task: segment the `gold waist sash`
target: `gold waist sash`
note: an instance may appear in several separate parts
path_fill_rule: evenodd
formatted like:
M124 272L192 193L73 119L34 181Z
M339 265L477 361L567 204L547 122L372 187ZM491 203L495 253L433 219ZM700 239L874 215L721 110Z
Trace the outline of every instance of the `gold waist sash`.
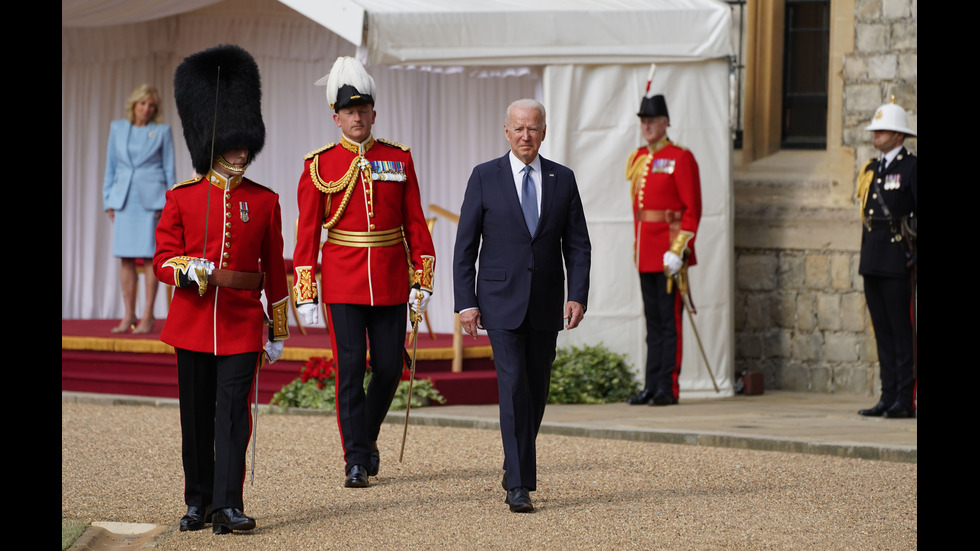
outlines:
M384 247L397 245L401 245L403 241L402 227L392 229L368 232L363 232L340 230L335 228L328 230L328 235L327 242L337 245L352 247Z

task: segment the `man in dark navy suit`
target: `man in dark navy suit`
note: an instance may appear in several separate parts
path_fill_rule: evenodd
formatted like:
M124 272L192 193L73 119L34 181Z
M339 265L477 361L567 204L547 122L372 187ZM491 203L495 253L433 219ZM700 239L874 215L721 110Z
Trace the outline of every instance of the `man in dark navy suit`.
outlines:
M912 315L912 270L916 262L915 250L908 247L909 238L903 235L902 227L915 227L917 204L917 158L902 145L907 136L917 136L909 127L905 110L896 104L892 102L881 106L866 130L873 131L873 143L880 155L866 163L859 176L857 193L860 201L863 226L859 270L864 279L865 298L875 333L880 370L881 394L879 402L871 408L859 410L859 415L891 418L915 417L914 396L915 383Z
M505 459L502 485L507 492L506 502L514 513L534 510L528 492L536 490L536 459L535 442L548 397L552 364L555 357L558 330L577 328L585 313L588 299L591 247L584 212L573 171L537 155L546 132L546 109L536 100L522 99L508 106L504 131L512 150L502 157L479 165L471 173L461 209L453 260L455 305L463 330L475 337L478 329L486 329L491 343L497 372L501 431Z

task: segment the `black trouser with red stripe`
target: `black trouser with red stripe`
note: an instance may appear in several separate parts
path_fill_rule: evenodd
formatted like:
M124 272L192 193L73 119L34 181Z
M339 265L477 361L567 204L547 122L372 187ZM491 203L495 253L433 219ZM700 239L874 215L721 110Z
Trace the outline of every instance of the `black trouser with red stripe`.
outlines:
M401 378L404 364L404 346L406 331L406 304L388 306L377 306L346 304L329 304L330 335L337 367L336 388L336 407L347 472L355 465L368 466L370 453L369 443L376 440ZM372 379L366 393L363 384L367 362L368 341L370 345Z
M653 393L664 392L675 398L679 398L679 386L678 382L682 357L681 320L681 301L676 284L669 295L666 291L667 279L663 272L646 272L639 273L646 321L646 330L647 358L645 374L645 389Z
M189 506L244 509L243 494L247 447L251 432L251 417L249 413L249 400L257 366L258 352L221 356L176 348L180 419L182 438L182 459L185 477L185 503Z
M887 408L897 403L909 411L914 411L913 393L915 385L913 367L913 335L911 317L911 280L907 277L885 277L864 275L865 297L875 334L880 371L881 387L881 400Z

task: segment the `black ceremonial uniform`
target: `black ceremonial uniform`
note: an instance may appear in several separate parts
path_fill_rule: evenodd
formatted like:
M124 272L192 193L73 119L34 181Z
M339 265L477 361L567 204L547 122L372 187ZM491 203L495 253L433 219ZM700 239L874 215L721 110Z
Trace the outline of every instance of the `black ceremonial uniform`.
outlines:
M882 387L881 400L886 406L897 403L909 411L914 411L913 396L915 384L913 369L913 336L911 312L912 286L910 266L916 258L908 253L907 244L900 233L903 217L916 218L917 202L917 158L902 147L896 157L884 169L882 158L871 160L865 166L859 178L859 193L862 200L862 234L859 272L864 278L865 296L876 337Z

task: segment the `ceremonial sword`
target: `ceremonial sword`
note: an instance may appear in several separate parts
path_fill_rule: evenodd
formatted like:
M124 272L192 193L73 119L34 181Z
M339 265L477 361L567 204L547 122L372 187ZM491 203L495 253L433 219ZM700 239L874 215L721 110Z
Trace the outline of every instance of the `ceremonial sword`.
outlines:
M402 462L408 427L412 398L413 383L415 376L415 369L417 349L419 320L422 316L421 310L422 292L420 289L417 295L417 303L413 319L411 338L413 348L411 356L409 386L403 435L399 457L399 462Z
M695 336L702 356L716 393L721 392L713 375L708 358L703 347L701 339L692 315L692 312L696 313L690 298L688 291L688 287L685 281L682 281L682 277L680 273L672 275L668 279L668 294L670 291L670 283L677 277L677 291L681 296L684 309L687 312L691 327Z

